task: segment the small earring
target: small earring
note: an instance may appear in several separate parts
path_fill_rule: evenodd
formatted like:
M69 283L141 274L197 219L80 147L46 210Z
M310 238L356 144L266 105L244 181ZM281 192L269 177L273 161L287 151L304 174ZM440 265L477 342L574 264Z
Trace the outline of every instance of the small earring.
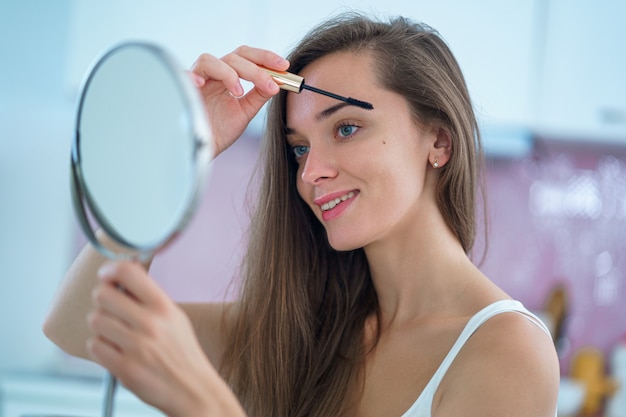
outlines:
M433 162L433 166L434 168L438 168L439 167L438 158L439 157L435 157L435 161Z

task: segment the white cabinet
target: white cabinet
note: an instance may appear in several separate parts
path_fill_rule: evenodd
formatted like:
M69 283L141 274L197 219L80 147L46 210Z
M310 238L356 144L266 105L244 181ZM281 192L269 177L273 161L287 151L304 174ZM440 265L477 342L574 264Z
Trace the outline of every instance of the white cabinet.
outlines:
M589 141L605 141L626 143L626 23L626 2L622 0L551 0L548 6L545 51L537 119L537 127L540 133L565 139L579 139Z
M105 2L89 1L74 1L67 42L66 75L66 84L73 93L78 87L90 65L99 54L113 45L128 40L142 40L154 42L166 48L179 62L185 68L190 67L201 53L207 52L220 57L241 44L249 42L258 31L263 29L262 23L252 13L263 7L263 1L241 0L216 2L203 0L183 0L179 1L159 0L128 2L124 0L109 0Z
M167 2L155 2L147 19L144 8L121 0L114 0L99 6L90 2L76 3L70 32L68 62L69 80L74 89L82 77L89 63L98 52L112 43L129 38L146 38L160 43L180 57L185 65L190 65L199 53L204 51L220 56L242 43L273 50L284 55L317 23L342 11L357 10L373 15L388 16L400 15L424 22L438 30L447 41L461 65L479 118L484 125L529 127L532 123L536 108L540 42L537 29L541 22L544 0L477 0L469 2L465 0L387 0L383 3L378 0L320 0L306 6L290 4L277 0L254 1L250 0L238 0L215 7L209 2L186 0L173 5ZM261 122L253 126L260 130Z
M76 88L90 61L105 47L122 39L143 38L161 43L181 58L183 65L190 65L200 52L204 51L220 55L243 43L270 49L284 54L316 23L343 10L353 9L381 15L403 15L427 23L437 29L449 43L463 70L480 120L486 126L520 126L550 137L591 140L608 139L626 141L626 24L626 1L622 0L445 0L434 1L422 0L319 0L305 7L274 0L236 0L215 6L210 2L187 0L174 4L163 1L153 2L148 16L143 7L119 0L112 0L104 6L88 2L76 2L70 29L68 56L68 80L72 88Z
M483 132L483 143L487 154L495 156L517 156L526 154L531 146L529 130L534 121L537 98L537 86L540 74L540 32L544 0L518 0L512 1L490 0L440 0L436 1L418 0L344 0L339 8L335 0L319 0L306 13L295 18L282 0L268 0L269 4L265 12L267 32L262 39L266 47L285 54L311 27L329 16L350 8L382 16L403 16L426 23L437 30L447 42L460 64Z
M295 15L281 0L270 0L264 15L267 19L266 33L262 39L266 46L283 53L290 49L312 26L329 16L350 8L384 16L402 15L427 24L438 30L450 46L462 68L480 119L491 124L511 124L528 126L534 114L538 60L536 43L542 40L537 37L536 25L539 11L536 6L545 0L520 0L512 1L490 0L440 0L436 1L418 0L346 0L339 3L335 0L319 0L304 14Z

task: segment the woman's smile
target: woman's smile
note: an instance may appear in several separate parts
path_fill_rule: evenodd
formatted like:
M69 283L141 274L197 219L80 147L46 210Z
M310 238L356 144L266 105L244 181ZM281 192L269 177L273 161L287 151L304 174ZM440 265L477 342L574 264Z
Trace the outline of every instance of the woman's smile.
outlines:
M354 198L358 195L359 191L357 189L346 193L344 192L333 193L317 199L313 202L319 206L322 211L322 217L325 222L336 218L343 213L344 210L352 203Z

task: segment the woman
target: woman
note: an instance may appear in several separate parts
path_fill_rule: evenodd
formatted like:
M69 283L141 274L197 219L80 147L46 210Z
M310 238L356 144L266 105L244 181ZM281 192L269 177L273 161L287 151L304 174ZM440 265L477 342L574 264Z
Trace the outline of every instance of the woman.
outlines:
M248 416L554 416L559 374L552 341L542 324L480 272L469 259L475 235L475 205L480 147L477 126L461 71L447 46L433 30L400 18L386 23L346 14L324 24L310 33L286 60L268 51L243 46L221 59L203 54L191 72L203 96L219 154L235 141L264 103L276 95L270 104L258 204L252 221L241 294L235 303L175 305L147 275L143 267L129 262L107 263L88 246L73 264L44 328L47 335L69 353L92 359L106 367L138 396L172 416L209 415ZM373 104L371 110L307 91L297 94L284 92L260 66L304 75L307 84ZM244 95L239 79L251 80L255 87Z

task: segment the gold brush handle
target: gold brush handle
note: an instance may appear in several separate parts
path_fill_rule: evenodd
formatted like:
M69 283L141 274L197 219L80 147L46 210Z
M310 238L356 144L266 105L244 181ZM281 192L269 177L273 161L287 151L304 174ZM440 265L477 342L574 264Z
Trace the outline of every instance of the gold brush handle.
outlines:
M298 93L302 91L304 79L303 77L287 72L282 71L277 71L269 69L264 67L259 67L265 71L274 79L281 89Z
M281 89L297 93L299 93L304 89L333 98L364 109L369 110L373 110L373 105L367 102L362 101L349 97L345 97L305 84L303 77L284 71L279 71L271 70L264 67L258 66L265 71L274 79Z

